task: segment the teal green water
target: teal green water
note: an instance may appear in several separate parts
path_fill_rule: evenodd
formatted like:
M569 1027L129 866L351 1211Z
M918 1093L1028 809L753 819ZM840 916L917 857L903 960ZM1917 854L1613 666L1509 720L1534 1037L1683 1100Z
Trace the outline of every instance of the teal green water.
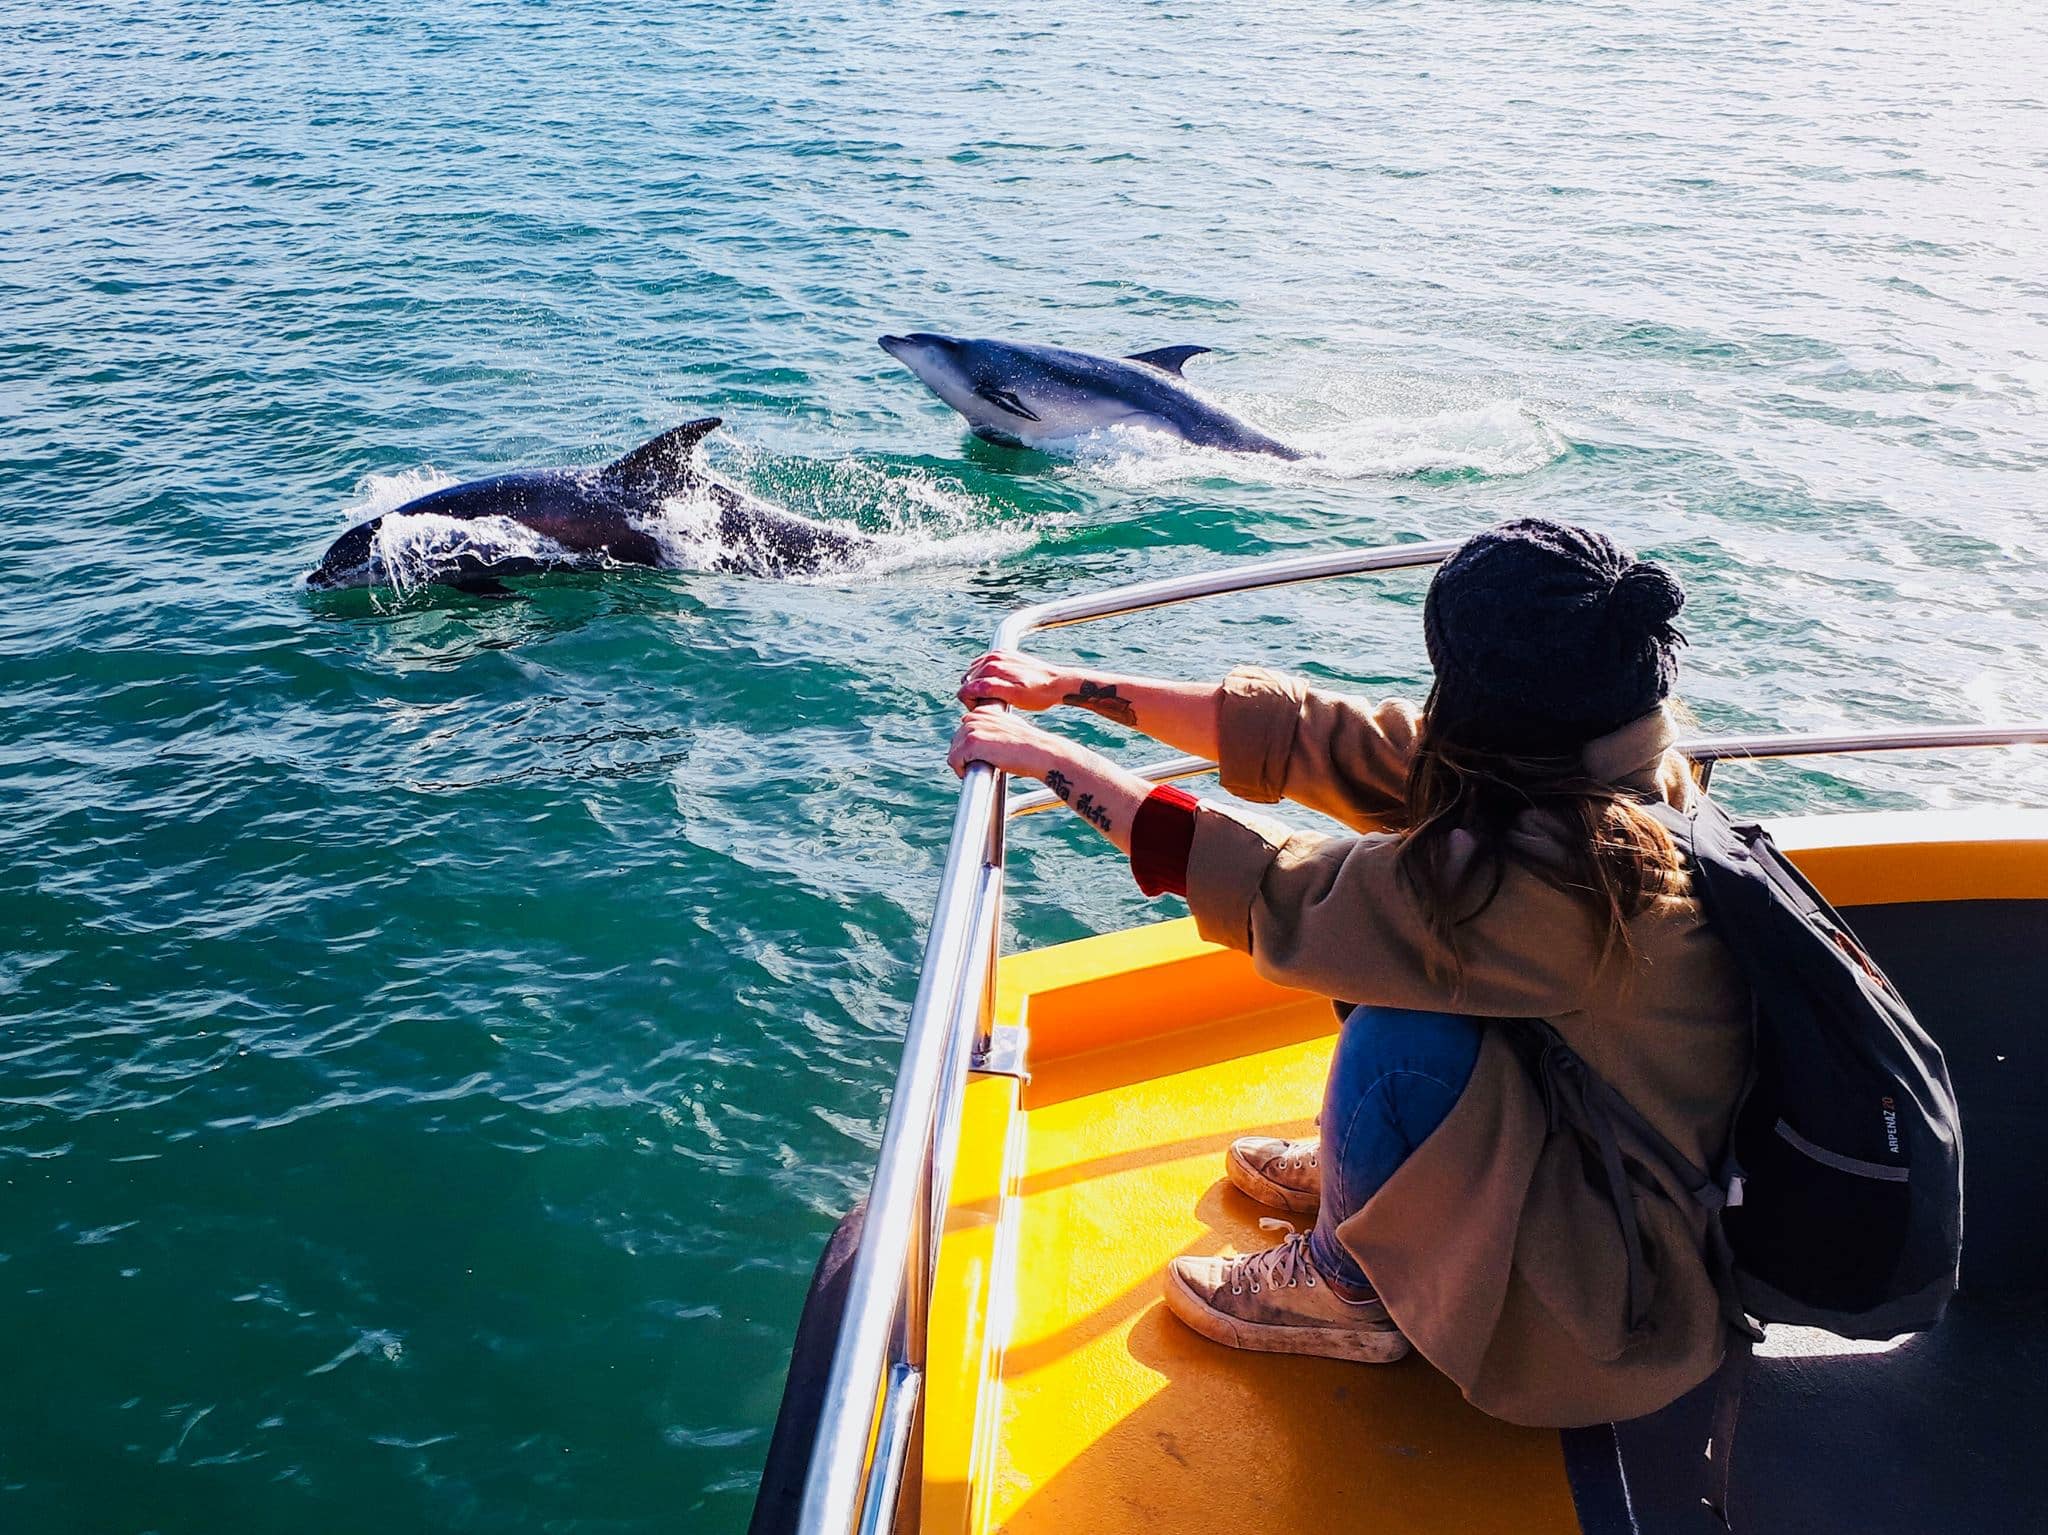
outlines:
M82 5L0 5L0 804L0 1526L10 1531L737 1530L745 1520L807 1271L831 1222L865 1187L949 819L949 685L1010 606L1080 587L1337 544L1456 534L1518 512L1587 518L1669 558L1693 588L1686 694L1713 729L2039 715L2048 623L2048 33L2026 8L1614 4L1182 5ZM730 422L713 460L763 497L892 535L887 560L814 585L642 571L541 583L526 601L308 599L296 580L347 521L441 477L604 456L709 411ZM1114 446L1063 461L976 445L872 340L912 326L1119 350L1195 341L1202 387L1318 454L1302 466ZM1099 628L1061 641L1172 673L1258 659L1377 689L1419 683L1418 586L1377 602L1357 583ZM1729 775L1729 790L1764 808L2041 801L2048 772L2013 754ZM1137 919L1151 910L1077 829L1035 824L1015 839L1015 942L1042 942Z

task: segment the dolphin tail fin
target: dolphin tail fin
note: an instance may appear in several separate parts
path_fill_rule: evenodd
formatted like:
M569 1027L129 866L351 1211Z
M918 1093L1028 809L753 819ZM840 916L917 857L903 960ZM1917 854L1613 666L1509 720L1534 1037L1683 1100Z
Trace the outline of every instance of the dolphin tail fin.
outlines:
M703 438L722 424L722 418L708 417L672 429L636 448L605 467L601 472L603 477L628 489L651 489L675 478Z
M1181 345L1159 348L1135 354L1131 354L1125 359L1157 368L1175 376L1181 376L1183 365L1191 358L1214 350L1203 346Z

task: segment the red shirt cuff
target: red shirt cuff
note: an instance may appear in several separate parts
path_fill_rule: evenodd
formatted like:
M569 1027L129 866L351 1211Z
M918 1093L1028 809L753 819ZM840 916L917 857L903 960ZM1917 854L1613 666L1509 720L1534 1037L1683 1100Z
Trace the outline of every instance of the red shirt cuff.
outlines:
M1142 803L1133 819L1130 861L1136 883L1147 896L1186 895L1188 866L1195 830L1198 799L1173 785L1163 784L1155 788Z

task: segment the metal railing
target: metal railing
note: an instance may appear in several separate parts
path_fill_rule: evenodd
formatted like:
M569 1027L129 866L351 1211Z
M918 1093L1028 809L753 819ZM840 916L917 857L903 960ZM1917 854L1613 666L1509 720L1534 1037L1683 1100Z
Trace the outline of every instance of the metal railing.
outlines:
M798 1527L809 1535L868 1535L893 1528L908 1471L918 1463L926 1322L968 1070L1005 1067L993 1035L995 964L1000 940L1005 820L1059 803L1045 791L1007 797L1004 775L977 763L965 773L859 1245L851 1264L845 1306L812 1451ZM1459 546L1446 540L1253 563L1206 574L1129 585L1019 609L999 626L992 648L1014 649L1035 632L1221 595L1438 564ZM1987 745L2048 744L2048 724L2007 727L1958 726L1871 733L1707 737L1681 746L1702 766L1702 781L1719 760ZM1180 756L1137 770L1155 782L1213 771L1212 761Z
M1825 734L1769 734L1710 736L1678 741L1675 748L1693 760L1699 785L1706 788L1718 763L1731 760L1788 758L1813 755L1844 755L1993 746L2048 745L2048 725L1978 726L1972 725ZM1215 772L1216 762L1197 756L1179 756L1131 769L1138 776L1156 784ZM1010 818L1038 813L1062 802L1048 790L1010 795L1006 808Z

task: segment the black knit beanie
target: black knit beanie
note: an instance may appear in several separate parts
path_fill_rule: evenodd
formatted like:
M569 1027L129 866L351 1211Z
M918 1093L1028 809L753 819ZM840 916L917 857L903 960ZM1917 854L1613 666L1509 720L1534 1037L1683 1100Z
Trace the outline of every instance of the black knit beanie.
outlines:
M1473 747L1544 754L1568 752L1655 709L1671 692L1683 637L1671 624L1685 601L1681 587L1664 567L1637 558L1601 534L1543 519L1509 521L1472 538L1439 567L1429 590L1424 615L1426 643L1437 678L1434 711L1442 725Z

